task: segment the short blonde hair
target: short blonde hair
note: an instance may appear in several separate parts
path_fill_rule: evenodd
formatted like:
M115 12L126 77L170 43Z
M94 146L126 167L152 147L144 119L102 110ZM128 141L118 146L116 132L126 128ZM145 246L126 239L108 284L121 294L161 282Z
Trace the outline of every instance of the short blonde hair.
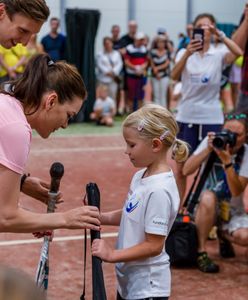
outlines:
M172 147L172 158L178 162L182 162L186 160L189 154L189 151L187 143L181 140L176 138L178 133L179 129L178 125L173 115L165 108L159 105L153 104L147 104L138 110L132 113L125 119L123 123L123 127L129 127L137 129L141 138L153 140L155 138L159 138L168 149Z

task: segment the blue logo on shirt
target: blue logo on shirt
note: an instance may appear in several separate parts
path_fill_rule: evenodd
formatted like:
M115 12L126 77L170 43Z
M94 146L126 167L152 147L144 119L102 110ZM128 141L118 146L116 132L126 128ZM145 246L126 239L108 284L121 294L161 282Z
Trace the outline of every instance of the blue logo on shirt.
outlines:
M201 79L202 84L203 83L205 83L209 82L210 76L206 75L204 75Z
M131 213L133 210L137 208L139 202L138 201L134 204L131 202L129 202L126 206L126 211L127 213Z

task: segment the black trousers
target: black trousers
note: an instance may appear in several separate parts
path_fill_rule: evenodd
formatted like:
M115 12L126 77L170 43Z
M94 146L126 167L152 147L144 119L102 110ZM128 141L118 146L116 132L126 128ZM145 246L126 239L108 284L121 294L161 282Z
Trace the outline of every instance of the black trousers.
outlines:
M148 297L150 298L138 299L136 300L156 300L154 299L159 300L167 300L170 298L168 297ZM117 291L117 296L116 300L126 300L124 299L120 296L118 292Z

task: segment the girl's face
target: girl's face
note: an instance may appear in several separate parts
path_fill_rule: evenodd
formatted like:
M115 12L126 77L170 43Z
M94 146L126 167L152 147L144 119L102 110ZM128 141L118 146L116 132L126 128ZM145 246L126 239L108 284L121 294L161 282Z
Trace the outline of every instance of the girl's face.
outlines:
M151 165L154 160L154 154L152 150L152 141L148 141L140 137L138 130L130 127L124 127L123 130L123 136L125 140L126 144L126 149L125 153L128 155L131 162L135 167L140 168L149 167L147 166Z
M209 18L205 17L204 17L200 19L196 22L196 23L194 27L195 28L203 29L204 31L204 42L205 42L209 43L211 38L211 33L209 29L210 24L211 25L214 25Z
M38 110L33 122L34 126L31 125L39 134L41 137L46 138L53 132L61 128L65 129L68 125L69 119L76 115L79 111L83 103L82 98L75 96L72 101L68 101L63 104L59 104L57 95L55 92L51 92L44 95L40 109Z
M225 125L224 123L224 128L229 130L237 135L236 145L232 148L230 149L231 151L231 153L236 153L246 141L246 132L244 124L243 124L237 120L233 119L233 120L226 121Z

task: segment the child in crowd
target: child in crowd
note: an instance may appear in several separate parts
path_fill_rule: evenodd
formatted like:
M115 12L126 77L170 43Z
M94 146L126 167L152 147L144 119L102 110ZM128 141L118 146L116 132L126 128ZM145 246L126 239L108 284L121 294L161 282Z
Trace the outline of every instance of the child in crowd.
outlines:
M118 294L117 299L168 299L170 294L171 278L169 264L169 258L165 250L165 242L178 211L180 201L177 187L173 173L167 163L167 152L171 147L173 158L177 161L184 161L188 155L187 145L182 141L177 139L178 127L173 115L164 107L154 104L148 104L128 116L123 125L123 135L126 142L126 153L134 166L141 169L133 177L123 210L113 211L101 214L101 224L110 225L120 225L117 248L113 249L103 240L95 239L92 245L92 254L107 262L116 263L116 270L118 282Z
M95 102L94 106L93 111L90 116L91 120L97 121L95 122L100 125L113 126L114 123L113 118L115 116L116 112L115 101L111 98L108 95L108 90L107 86L101 84L98 88L98 97Z

